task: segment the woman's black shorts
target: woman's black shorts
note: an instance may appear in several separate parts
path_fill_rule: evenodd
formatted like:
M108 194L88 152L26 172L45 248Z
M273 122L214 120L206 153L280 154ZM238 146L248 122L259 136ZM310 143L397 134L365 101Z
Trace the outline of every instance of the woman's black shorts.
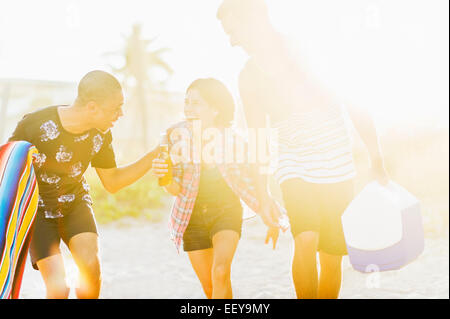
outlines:
M190 218L188 226L183 235L183 247L184 251L191 251L212 248L212 237L218 232L224 230L231 230L237 232L240 238L241 234L243 209L239 202L239 204L219 205L195 205L194 210Z

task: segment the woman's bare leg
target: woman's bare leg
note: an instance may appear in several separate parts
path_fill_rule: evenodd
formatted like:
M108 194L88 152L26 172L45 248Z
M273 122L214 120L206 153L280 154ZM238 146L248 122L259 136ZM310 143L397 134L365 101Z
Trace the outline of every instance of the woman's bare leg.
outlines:
M212 281L211 277L213 260L213 248L199 250L193 251L189 251L188 254L191 264L196 274L200 281L205 294L208 299L211 299L212 295Z
M232 299L231 273L231 266L233 259L239 240L239 236L237 232L230 230L224 230L217 233L213 236L213 254L212 277L213 288L212 299Z

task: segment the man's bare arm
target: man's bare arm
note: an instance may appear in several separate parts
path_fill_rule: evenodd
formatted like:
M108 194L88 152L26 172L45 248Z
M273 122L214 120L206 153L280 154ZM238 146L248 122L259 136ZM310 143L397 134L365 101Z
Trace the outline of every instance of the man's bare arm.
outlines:
M152 161L157 157L159 152L159 148L158 147L145 155L137 161L129 165L121 167L113 168L108 169L96 168L96 171L102 183L106 190L112 193L115 193L123 188L132 184L145 175L148 170L152 168Z
M384 167L384 163L376 129L372 118L366 110L352 106L347 106L347 110L350 117L356 130L363 141L368 151L370 157L371 165L374 174L377 180L383 184L387 183L389 178Z

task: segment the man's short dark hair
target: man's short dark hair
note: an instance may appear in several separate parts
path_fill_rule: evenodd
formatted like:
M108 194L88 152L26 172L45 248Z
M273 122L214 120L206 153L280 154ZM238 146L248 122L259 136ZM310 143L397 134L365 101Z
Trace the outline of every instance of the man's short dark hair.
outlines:
M98 103L102 103L113 94L118 91L123 90L118 80L112 75L104 71L99 70L95 70L88 73L81 79L78 85L78 91L77 102L83 105L91 101L94 101Z

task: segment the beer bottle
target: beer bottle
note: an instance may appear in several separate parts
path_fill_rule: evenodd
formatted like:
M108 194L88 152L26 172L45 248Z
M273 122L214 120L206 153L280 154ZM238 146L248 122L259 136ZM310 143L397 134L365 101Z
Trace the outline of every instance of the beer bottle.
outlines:
M165 162L168 166L168 171L163 177L159 178L158 182L159 186L164 186L169 185L172 180L172 165L169 154L169 147L167 134L164 132L165 133L161 133L161 138L160 147L159 158L165 160Z

